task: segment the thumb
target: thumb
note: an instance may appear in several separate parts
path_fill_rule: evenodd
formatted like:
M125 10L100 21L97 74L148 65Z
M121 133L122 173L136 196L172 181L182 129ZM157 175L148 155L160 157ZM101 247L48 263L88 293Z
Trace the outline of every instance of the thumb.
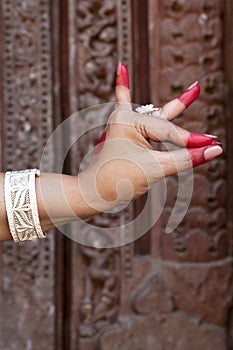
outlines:
M116 84L116 88L115 90L117 103L115 109L118 110L132 110L129 83L129 78L128 67L123 64L120 61L118 64L117 71Z

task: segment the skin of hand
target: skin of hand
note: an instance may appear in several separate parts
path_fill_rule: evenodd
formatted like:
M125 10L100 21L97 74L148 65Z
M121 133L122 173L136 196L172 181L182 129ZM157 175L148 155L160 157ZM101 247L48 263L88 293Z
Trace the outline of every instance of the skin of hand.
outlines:
M84 219L103 211L108 211L115 207L127 205L129 201L136 199L146 192L156 182L166 176L175 174L180 171L206 163L212 160L223 152L221 145L215 141L215 137L210 135L195 134L174 125L172 121L179 115L198 97L200 90L198 83L194 84L181 95L150 116L133 112L130 97L128 68L119 62L117 73L116 86L116 96L117 102L115 110L111 115L104 131L95 149L94 155L89 166L77 176L43 173L36 181L36 190L39 215L42 229L45 231L79 218ZM12 239L9 231L4 201L3 187L4 181L4 174L0 174L0 220L1 224L0 241ZM148 140L159 142L167 141L179 146L178 150L161 152L153 149Z
M133 112L130 95L128 68L119 62L117 73L116 86L116 93L117 105L109 120L97 146L91 163L87 169L78 176L78 185L84 199L88 206L99 212L108 210L118 206L126 205L146 192L153 184L166 176L209 162L222 153L221 144L215 141L215 136L200 134L195 134L174 125L172 121L184 111L200 95L200 87L197 81L192 85L180 96L167 104L158 111L153 112L154 115L150 116ZM177 151L158 151L153 149L148 140L159 142L170 142L180 147Z

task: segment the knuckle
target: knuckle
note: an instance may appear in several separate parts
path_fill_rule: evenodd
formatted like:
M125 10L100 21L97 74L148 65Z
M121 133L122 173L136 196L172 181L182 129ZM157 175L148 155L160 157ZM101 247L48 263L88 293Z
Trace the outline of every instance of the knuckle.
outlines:
M109 118L109 124L111 124L120 123L122 120L122 113L124 112L116 110L115 111L114 110Z
M111 115L109 119L109 124L132 124L132 113L131 111L123 110L115 110Z
M159 114L161 115L158 115L162 118L167 119L168 115L166 109L166 108L167 107L163 106L160 111Z

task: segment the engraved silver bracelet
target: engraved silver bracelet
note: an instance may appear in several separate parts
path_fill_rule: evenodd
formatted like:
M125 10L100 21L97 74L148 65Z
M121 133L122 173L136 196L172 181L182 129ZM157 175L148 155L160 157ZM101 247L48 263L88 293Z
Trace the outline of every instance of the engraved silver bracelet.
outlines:
M15 242L45 238L46 236L43 232L40 223L36 198L35 181L35 177L40 175L40 171L37 169L27 169L29 170L15 171L9 171L5 173L4 190L5 201L6 209L10 232Z

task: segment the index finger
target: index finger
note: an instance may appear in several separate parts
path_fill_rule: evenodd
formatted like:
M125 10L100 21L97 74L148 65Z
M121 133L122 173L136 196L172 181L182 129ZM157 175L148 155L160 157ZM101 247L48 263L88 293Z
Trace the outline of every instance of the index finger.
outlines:
M184 92L178 97L164 105L161 109L160 113L160 117L161 117L170 121L177 117L182 113L197 99L200 94L200 86L197 80L194 84L193 84Z
M115 90L117 103L115 109L118 110L132 110L131 100L129 82L129 78L128 67L120 62L118 64L117 73L116 84L116 88Z

